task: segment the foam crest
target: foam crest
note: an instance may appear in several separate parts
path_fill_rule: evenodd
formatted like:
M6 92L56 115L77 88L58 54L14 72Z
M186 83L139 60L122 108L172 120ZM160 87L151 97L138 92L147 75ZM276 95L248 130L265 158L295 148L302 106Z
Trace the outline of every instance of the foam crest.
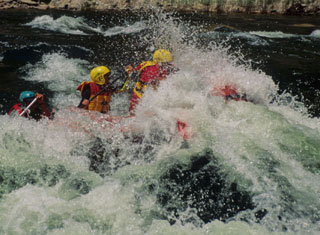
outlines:
M316 30L314 30L310 35L311 37L318 38L320 37L320 30L318 29Z
M271 32L265 31L251 31L250 34L255 35L262 37L271 38L285 38L300 37L300 35L296 35L292 34L284 33L280 31Z
M137 33L145 29L146 29L147 26L146 26L145 22L141 21L138 21L131 25L120 26L116 26L108 29L104 32L103 33L104 36L112 36L122 34L128 34Z
M75 18L67 16L62 16L56 19L52 17L47 15L42 15L44 16L39 16L30 22L24 25L29 26L33 28L37 28L54 31L67 34L82 35L87 35L88 31L90 33L102 33L101 29L99 27L97 28L92 27L88 25L83 17L77 17Z
M66 34L80 35L101 34L105 36L112 36L122 34L128 34L137 33L143 30L147 27L144 21L140 21L136 22L131 25L129 24L121 26L116 26L106 29L102 29L100 26L94 27L91 26L86 23L86 19L82 17L76 17L62 16L56 19L52 17L47 15L43 15L36 18L24 26L31 26L32 28L36 28L54 31Z

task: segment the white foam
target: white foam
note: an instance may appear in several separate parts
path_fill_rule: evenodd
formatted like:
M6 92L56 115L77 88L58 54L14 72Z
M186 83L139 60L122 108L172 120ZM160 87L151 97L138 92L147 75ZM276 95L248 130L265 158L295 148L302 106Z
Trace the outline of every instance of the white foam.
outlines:
M82 35L87 35L86 31L87 32L91 32L100 33L102 32L100 28L99 27L95 28L88 25L83 17L77 17L75 18L67 16L62 16L56 19L52 17L47 15L42 15L44 16L39 16L30 22L24 25L29 26L33 28L37 28L49 30L67 34Z
M144 21L140 21L136 22L131 25L129 24L122 26L115 26L106 30L102 29L100 26L94 27L88 25L83 17L75 17L77 18L66 16L62 16L56 19L52 17L47 15L43 15L35 18L35 19L24 25L29 26L34 28L38 28L43 29L54 31L67 34L82 35L87 35L91 33L97 33L102 34L105 36L112 36L120 34L128 34L135 33L139 32L147 27Z
M287 38L300 37L300 35L299 35L284 33L280 31L268 32L270 31L252 31L248 33L262 37L271 38Z
M81 82L85 81L90 80L89 75L89 63L86 61L78 59L69 59L66 55L59 53L54 53L50 54L45 54L42 58L42 60L34 65L29 65L25 66L22 70L26 71L27 75L22 78L29 81L34 81L46 83L48 88L56 93L54 101L52 101L55 107L60 108L65 107L69 105L77 105L79 101L79 94L75 92L76 89Z
M122 34L128 34L137 33L145 29L146 29L147 26L146 26L145 22L141 21L138 21L131 25L119 26L117 26L110 28L104 32L103 31L104 36L112 36Z
M312 37L316 38L320 38L320 30L318 29L316 30L315 30L309 35Z

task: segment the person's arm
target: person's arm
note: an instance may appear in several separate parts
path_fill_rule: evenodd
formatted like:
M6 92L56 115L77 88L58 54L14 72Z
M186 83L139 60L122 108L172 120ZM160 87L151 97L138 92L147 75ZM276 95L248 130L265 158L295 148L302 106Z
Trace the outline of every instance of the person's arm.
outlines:
M40 106L42 111L42 115L43 115L49 118L51 115L51 114L48 108L47 107L44 103L44 98L42 94L38 93L36 93L37 102Z
M127 74L127 78L122 87L120 90L115 91L116 95L118 93L121 93L127 91L129 82L130 82L132 75L134 71L132 66L130 65L126 66L126 70L125 68Z
M90 102L89 101L91 94L90 86L85 86L83 91L82 94L82 98L80 104L79 103L78 108L81 108L86 109L88 106Z

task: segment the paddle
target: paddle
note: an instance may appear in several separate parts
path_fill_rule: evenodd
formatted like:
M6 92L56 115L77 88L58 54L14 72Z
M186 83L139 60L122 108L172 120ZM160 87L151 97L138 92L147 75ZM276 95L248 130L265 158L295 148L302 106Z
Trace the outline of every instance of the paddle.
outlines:
M132 76L132 72L129 72L126 68L126 72L128 73L128 76L122 87L119 91L119 92L123 92L126 91L127 86L129 81L130 81Z
M38 98L36 97L23 111L19 116L23 116L26 112L28 110L29 110L32 105L36 102Z

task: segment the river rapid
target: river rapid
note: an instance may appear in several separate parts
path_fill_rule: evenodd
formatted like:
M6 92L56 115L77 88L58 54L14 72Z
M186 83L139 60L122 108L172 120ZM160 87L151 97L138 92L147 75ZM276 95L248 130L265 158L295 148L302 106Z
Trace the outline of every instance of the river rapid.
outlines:
M320 229L320 50L320 21L313 17L291 17L256 15L225 15L166 13L154 8L148 12L135 13L129 12L85 12L13 10L0 11L0 234L229 234L320 234ZM159 48L169 48L174 56L174 64L179 70L161 83L157 91L147 90L137 109L136 117L127 118L130 98L134 81L131 82L129 91L112 96L111 115L119 117L113 122L105 121L103 115L80 112L75 109L81 98L76 88L81 82L89 80L89 72L94 66L105 65L112 69L111 79L121 78L116 83L120 88L125 79L124 67L129 64L136 66L142 61L152 59L153 52ZM17 117L9 117L6 113L25 89L43 93L50 109L56 109L53 120L44 119L38 122ZM212 88L230 85L246 96L248 101L225 101L223 97L213 95ZM179 121L186 123L187 138L183 138L176 128Z

